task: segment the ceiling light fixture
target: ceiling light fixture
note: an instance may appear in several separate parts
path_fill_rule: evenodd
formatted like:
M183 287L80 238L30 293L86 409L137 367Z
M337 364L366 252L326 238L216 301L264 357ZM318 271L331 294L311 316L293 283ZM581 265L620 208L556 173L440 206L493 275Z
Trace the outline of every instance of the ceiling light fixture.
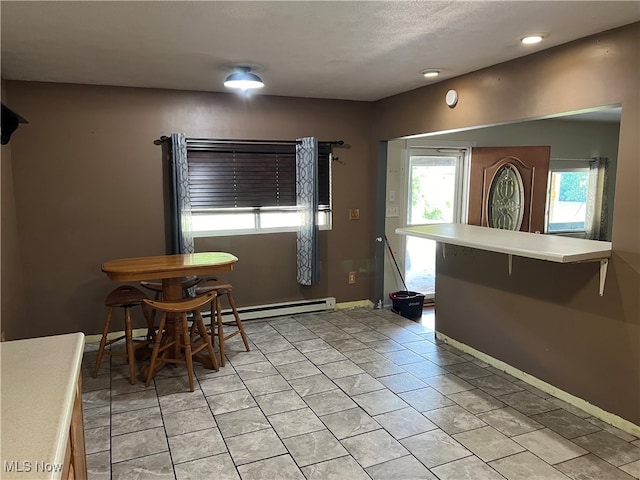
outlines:
M535 44L540 42L545 38L546 38L547 34L531 34L521 38L521 43L526 44Z
M434 78L438 76L440 72L437 70L424 70L420 73L426 78Z
M239 66L235 68L235 72L229 75L224 82L225 87L239 89L245 91L253 89L262 88L264 84L261 78L257 75L251 72L251 67Z

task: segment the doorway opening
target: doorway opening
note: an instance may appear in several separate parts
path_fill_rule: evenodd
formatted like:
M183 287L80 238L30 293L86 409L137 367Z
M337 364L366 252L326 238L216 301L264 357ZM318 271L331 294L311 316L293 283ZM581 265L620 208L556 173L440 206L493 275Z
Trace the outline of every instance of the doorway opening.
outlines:
M407 173L406 226L414 226L441 223L463 222L464 202L466 193L465 184L467 149L414 147L410 149ZM425 294L425 300L434 301L436 290L436 241L405 235L405 269L404 274L408 290Z

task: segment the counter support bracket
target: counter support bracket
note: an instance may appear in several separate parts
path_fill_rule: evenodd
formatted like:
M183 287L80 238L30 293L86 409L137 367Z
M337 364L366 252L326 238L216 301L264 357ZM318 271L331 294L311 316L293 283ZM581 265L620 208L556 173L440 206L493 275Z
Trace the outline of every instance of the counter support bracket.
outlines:
M600 262L600 273L599 280L600 278L599 287L599 296L603 296L606 278L608 265L608 259L601 259Z

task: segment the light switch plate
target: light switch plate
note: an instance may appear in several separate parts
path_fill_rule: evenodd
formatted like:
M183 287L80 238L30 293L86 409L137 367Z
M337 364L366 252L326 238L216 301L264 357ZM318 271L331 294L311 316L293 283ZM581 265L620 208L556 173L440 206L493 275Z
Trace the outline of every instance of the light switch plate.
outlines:
M398 217L399 215L399 211L397 206L395 207L387 207L386 210L386 217Z

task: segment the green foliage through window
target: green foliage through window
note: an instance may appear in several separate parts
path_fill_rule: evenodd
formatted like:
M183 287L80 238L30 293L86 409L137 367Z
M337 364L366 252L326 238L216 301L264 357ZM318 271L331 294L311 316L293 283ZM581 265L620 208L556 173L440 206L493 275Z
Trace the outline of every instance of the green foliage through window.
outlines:
M560 201L573 202L585 202L587 197L588 181L588 173L584 172L563 172L560 179L559 198Z

